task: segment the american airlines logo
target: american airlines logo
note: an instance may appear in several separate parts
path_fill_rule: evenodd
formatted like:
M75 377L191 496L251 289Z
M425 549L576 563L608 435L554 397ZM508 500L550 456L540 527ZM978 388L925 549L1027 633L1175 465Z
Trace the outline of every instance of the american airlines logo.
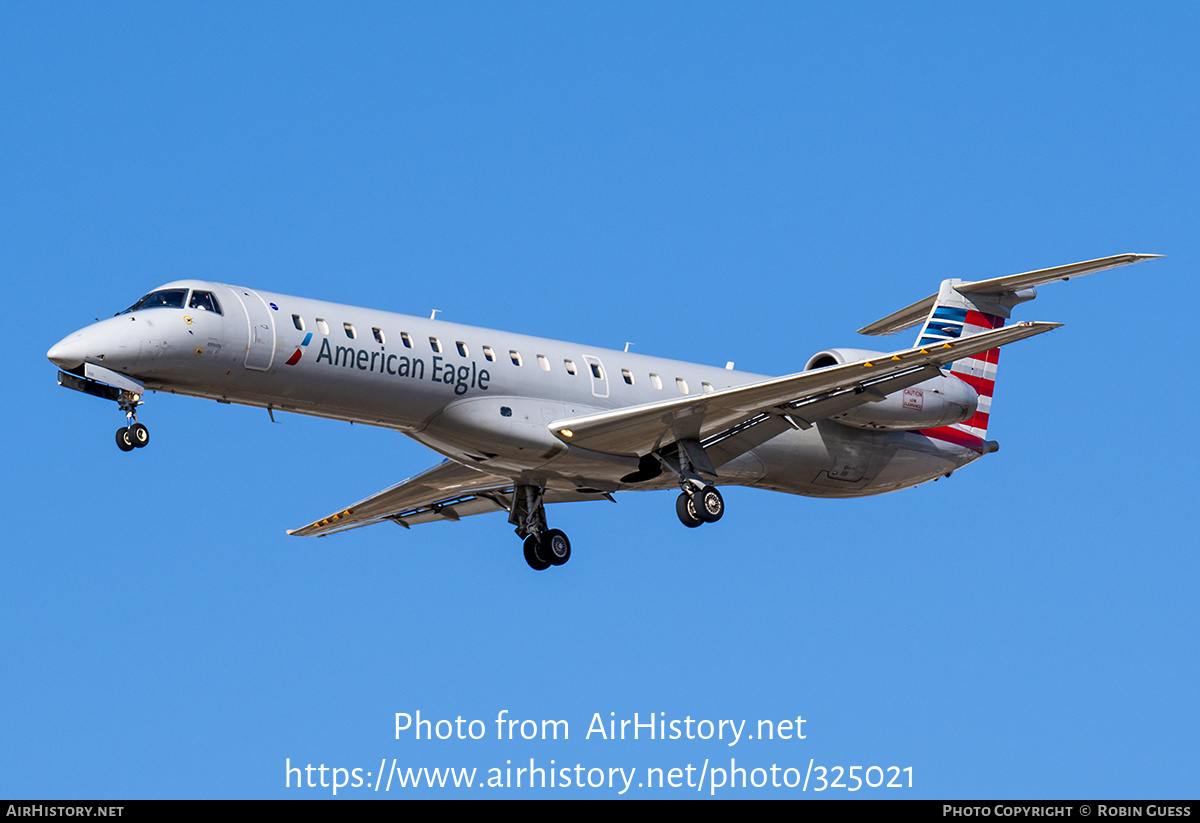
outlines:
M295 365L301 358L304 348L308 346L312 338L312 333L309 332L291 357L286 361L286 365Z

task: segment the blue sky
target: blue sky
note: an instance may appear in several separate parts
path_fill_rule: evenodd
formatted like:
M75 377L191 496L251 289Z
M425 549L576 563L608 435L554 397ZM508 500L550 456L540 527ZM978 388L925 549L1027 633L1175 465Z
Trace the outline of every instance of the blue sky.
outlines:
M5 4L0 10L0 264L7 292L6 539L0 558L0 797L329 797L330 788L285 788L285 763L377 771L381 761L430 767L597 768L708 768L913 767L913 789L719 789L721 797L1195 797L1197 784L1195 467L1196 378L1187 365L1196 298L1198 12L1188 4L500 4ZM1125 252L1163 253L1167 258L1047 287L1018 316L1067 324L1004 352L989 432L1003 447L950 479L878 498L834 502L727 488L724 520L693 532L676 522L673 493L622 494L616 504L559 506L550 516L573 539L573 561L544 575L529 571L502 516L403 530L382 525L318 541L283 533L436 463L436 455L392 432L187 399L152 395L141 416L154 435L150 448L125 455L111 441L121 415L105 402L58 388L45 349L72 330L119 310L162 281L196 277L528 333L762 372L789 374L824 347L874 345L853 330L933 291L942 277L984 278ZM585 740L592 716L630 718L805 720L805 740ZM486 722L486 740L395 740L396 712ZM338 796L613 797L605 788L340 791ZM495 740L499 711L514 719L567 719L569 741ZM696 789L634 787L625 796L694 797Z

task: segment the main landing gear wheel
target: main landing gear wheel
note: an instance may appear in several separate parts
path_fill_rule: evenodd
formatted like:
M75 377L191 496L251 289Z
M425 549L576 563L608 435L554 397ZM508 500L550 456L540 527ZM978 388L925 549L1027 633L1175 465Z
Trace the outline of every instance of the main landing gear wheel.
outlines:
M540 554L547 559L551 565L560 566L564 564L571 558L571 548L568 538L562 530L553 529L543 535L540 546Z
M569 561L571 554L571 545L565 533L558 529L551 529L547 527L544 505L545 487L519 483L514 484L509 510L509 522L516 526L515 533L524 539L523 552L527 564L536 571L542 571L552 566L560 566Z
M123 451L130 451L135 448L135 444L130 432L129 428L123 427L116 430L116 442L118 447Z
M685 492L681 492L676 502L677 514L682 524L690 528L695 528L701 526L705 521L700 518L695 506L693 496L689 495Z
M721 519L724 512L724 505L722 496L715 487L708 485L701 489L693 498L696 515L705 522L715 522Z
M548 560L544 559L544 551L540 547L540 542L537 536L531 534L525 538L523 550L525 559L529 566L536 571L540 571L548 569L552 563Z

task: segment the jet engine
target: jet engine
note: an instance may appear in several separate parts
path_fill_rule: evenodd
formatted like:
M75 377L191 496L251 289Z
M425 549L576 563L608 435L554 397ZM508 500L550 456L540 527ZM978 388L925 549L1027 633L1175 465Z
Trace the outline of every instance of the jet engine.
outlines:
M882 399L864 403L844 413L833 415L830 419L851 427L874 430L917 430L954 424L970 419L975 413L979 398L975 390L963 380L944 371L941 374L910 387L896 390ZM868 350L845 348L833 348L816 353L807 363L805 371L878 357L887 357L886 353Z

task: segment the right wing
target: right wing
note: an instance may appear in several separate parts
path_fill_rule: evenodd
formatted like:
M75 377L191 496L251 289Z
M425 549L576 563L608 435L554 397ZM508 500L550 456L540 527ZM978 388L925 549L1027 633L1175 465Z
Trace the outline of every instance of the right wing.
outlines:
M794 374L712 392L552 421L548 428L565 443L604 453L641 456L678 440L701 439L729 431L764 414L795 423L799 427L938 375L942 365L1059 327L1058 323L1022 322L939 344L886 353L868 359Z
M295 536L321 536L389 520L407 528L411 525L441 520L456 521L466 516L510 509L513 490L513 480L489 474L448 460L409 479L375 494L325 518L287 532ZM613 498L602 492L548 489L544 493L543 503L570 502Z

